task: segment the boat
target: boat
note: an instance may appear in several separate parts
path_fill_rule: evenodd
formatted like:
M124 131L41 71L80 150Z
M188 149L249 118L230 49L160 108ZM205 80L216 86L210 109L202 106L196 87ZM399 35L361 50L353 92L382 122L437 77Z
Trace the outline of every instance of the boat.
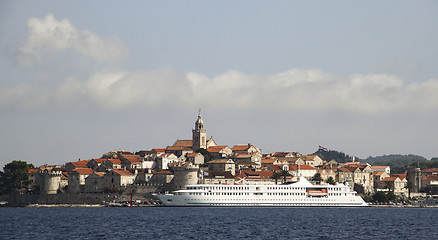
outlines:
M369 205L355 192L351 190L349 186L341 183L334 185L314 185L303 177L299 177L298 181L294 183L277 185L260 185L238 184L231 185L221 184L204 184L188 185L185 189L177 190L172 193L158 194L153 194L166 206L190 206L229 207L364 207Z

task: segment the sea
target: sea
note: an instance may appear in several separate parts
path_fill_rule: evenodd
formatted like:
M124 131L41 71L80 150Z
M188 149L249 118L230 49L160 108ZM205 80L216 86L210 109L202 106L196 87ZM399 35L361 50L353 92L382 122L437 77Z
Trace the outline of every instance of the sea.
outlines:
M272 208L204 207L200 208L192 207L126 207L122 208L98 207L53 207L51 208L0 208L0 239L438 239L438 208L409 208L387 207L350 208Z

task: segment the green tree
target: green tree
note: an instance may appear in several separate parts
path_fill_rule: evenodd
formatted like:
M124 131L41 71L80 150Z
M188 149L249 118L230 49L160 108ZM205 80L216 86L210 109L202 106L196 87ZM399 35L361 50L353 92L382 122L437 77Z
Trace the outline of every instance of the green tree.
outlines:
M316 182L319 183L323 180L322 179L320 173L316 173L312 178L311 180Z
M396 196L393 191L391 191L386 194L387 195L387 199L388 201L392 201L396 200L397 197Z
M333 185L335 184L335 181L334 180L331 176L327 179L327 183Z
M277 172L274 172L272 176L272 177L275 181L275 184L277 184L279 178L280 179L281 178L281 174Z
M286 183L287 179L286 181L287 176L290 176L289 172L285 170L282 170L281 175L283 178L283 183Z
M319 150L312 154L314 154L318 155L320 158L325 159L330 159L334 160L339 163L344 163L348 162L352 160L352 156L350 156L342 152L337 151L333 150L325 151Z
M387 194L383 192L379 191L377 192L376 193L372 195L373 200L379 202L386 202L388 199Z
M25 161L17 161L15 160L9 163L4 166L4 172L0 172L0 194L6 194L15 193L17 189L22 189L27 187L31 182L28 177L28 169L35 167L31 164L29 164Z

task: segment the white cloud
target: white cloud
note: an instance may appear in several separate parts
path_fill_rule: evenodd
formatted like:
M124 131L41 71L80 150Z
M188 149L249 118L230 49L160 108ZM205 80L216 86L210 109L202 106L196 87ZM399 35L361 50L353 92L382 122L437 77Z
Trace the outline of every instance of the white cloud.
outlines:
M209 77L201 73L191 72L183 75L170 68L165 68L146 72L142 71L132 72L124 70L102 70L84 80L69 78L60 84L46 87L28 84L0 89L0 106L7 106L17 102L19 106L35 107L48 104L53 102L74 104L76 102L87 101L108 109L116 109L139 106L154 107L187 107L192 108L197 106L227 109L272 109L278 111L339 111L365 113L372 114L386 112L413 112L438 110L438 79L432 79L423 83L406 84L395 75L375 74L364 75L360 74L343 77L335 76L317 69L293 69L281 73L266 75L249 75L236 71L228 71L217 76Z
M26 42L20 50L19 60L23 63L28 64L32 64L41 62L48 56L55 55L62 51L73 50L80 53L81 55L92 59L99 63L104 63L119 62L128 56L128 49L117 37L111 37L106 39L101 37L94 33L88 31L76 29L74 25L67 19L57 20L52 14L48 14L44 19L32 18L27 21L28 33L28 37Z
M396 75L382 74L357 74L349 76L339 76L317 69L291 69L284 72L262 75L250 75L233 70L211 77L199 72L180 73L171 68L165 68L148 71L130 71L125 69L105 68L105 63L119 61L127 56L128 50L124 43L114 37L105 39L94 33L76 29L67 19L57 20L49 13L44 19L31 18L28 22L28 39L21 49L21 60L28 63L35 63L47 61L46 56L60 51L73 50L83 57L92 59L102 64L101 68L86 77L72 76L61 71L63 80L39 83L29 82L15 86L0 87L0 108L37 108L43 106L62 106L81 104L93 105L109 109L117 109L142 106L153 108L191 108L202 107L218 109L254 109L258 110L269 109L277 111L338 111L373 114L385 112L413 112L438 110L438 79L431 79L426 82L407 84ZM38 74L51 74L50 70L40 67ZM69 57L60 54L65 60Z

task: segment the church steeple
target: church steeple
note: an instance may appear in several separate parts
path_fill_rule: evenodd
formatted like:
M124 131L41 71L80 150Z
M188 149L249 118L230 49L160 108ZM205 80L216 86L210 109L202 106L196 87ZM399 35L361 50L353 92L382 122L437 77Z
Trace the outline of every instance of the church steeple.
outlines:
M195 123L195 129L192 130L193 136L193 140L192 138L193 144L193 150L195 151L201 148L207 149L206 148L207 146L206 131L204 128L204 123L202 119L201 113L201 109L199 109L199 112L198 117Z
M202 119L201 113L201 109L199 109L199 112L197 121L195 123L195 130L204 129L204 123Z

